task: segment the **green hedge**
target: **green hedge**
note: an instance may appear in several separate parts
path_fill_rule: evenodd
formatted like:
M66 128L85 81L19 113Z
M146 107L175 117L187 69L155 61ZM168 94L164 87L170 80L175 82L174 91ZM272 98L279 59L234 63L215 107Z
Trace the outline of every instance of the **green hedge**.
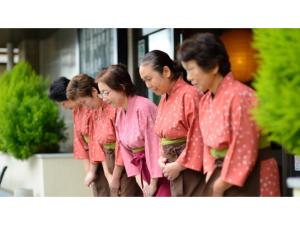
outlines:
M253 112L258 123L264 131L270 133L270 139L278 143L282 144L287 151L292 154L300 155L300 29L254 29L254 46L258 51L259 67L254 85L257 91L259 102L259 107Z
M58 106L47 97L48 81L34 72L29 64L25 62L19 62L11 71L7 71L0 75L0 150L13 156L18 159L27 159L35 153L59 151L59 147L58 143L65 138L65 125L63 121L59 116Z

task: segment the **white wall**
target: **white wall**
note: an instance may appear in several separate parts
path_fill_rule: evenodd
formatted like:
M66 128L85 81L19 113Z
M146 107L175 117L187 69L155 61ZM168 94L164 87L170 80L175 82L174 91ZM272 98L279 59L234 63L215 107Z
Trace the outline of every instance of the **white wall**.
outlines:
M40 73L49 77L51 81L55 79L60 76L64 76L70 79L75 75L79 74L79 52L77 32L76 29L60 29L49 37L45 39L40 41L39 45L40 67ZM61 143L60 147L62 152L71 152L73 147L73 126L72 115L70 110L65 110L61 109L61 115L65 118L65 122L67 127L67 135L68 139L65 143Z
M17 160L9 156L0 153L0 168L3 168L5 165L8 166L2 182L1 187L8 190L13 191L19 188L33 189L34 196L38 197L47 196L59 196L63 197L70 196L92 196L91 190L85 186L83 182L85 174L82 161L73 159L73 155L71 153L49 154L39 154L35 155L29 159L24 161Z

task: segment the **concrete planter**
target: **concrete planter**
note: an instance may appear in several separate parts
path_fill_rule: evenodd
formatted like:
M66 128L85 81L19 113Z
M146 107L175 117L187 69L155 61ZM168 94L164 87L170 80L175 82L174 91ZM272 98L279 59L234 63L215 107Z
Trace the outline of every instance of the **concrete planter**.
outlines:
M9 166L7 170L1 185L2 189L10 190L16 196L36 196L40 197L45 196L62 196L60 197L69 196L92 196L91 190L84 185L83 181L85 176L82 161L74 159L72 153L44 154L37 154L28 159L23 161L17 160L7 155L0 153L0 168L6 165Z
M293 189L293 196L296 197L300 197L300 177L290 177L287 179L287 183L288 187Z

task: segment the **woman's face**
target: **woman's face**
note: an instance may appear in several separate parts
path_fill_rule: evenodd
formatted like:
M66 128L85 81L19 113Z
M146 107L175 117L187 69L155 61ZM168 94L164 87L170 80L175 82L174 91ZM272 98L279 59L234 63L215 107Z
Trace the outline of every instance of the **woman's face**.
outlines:
M101 101L98 96L97 90L93 88L92 95L93 96L81 97L77 98L76 101L77 103L82 105L88 108L93 109L98 108L100 106L101 102Z
M145 64L140 66L139 71L141 79L144 81L148 89L152 91L157 95L162 95L168 92L170 88L171 80L170 81L171 76L171 72L169 68L166 66L164 66L163 71L163 73L159 73L158 71L154 70L151 64Z
M70 109L70 110L74 109L77 105L78 104L74 101L70 100L64 100L66 101L62 101L58 103L65 109Z
M99 97L103 99L103 101L111 105L115 108L124 107L124 104L126 101L127 96L122 92L116 91L112 89L107 85L103 82L99 81L101 82L98 82L98 87L100 91Z
M208 72L204 71L197 63L195 60L189 60L191 61L183 62L182 61L182 65L185 70L186 70L187 74L187 78L192 84L194 86L200 90L200 91L204 92L211 88L212 87L216 72L218 69L217 67Z

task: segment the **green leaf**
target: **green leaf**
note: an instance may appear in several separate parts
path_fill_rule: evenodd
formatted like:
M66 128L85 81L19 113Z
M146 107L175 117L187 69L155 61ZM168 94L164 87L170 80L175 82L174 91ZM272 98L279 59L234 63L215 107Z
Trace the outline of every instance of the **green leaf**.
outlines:
M262 129L266 132L270 132L270 139L284 146L287 152L293 154L300 155L300 67L300 29L254 29L254 46L258 51L257 57L260 64L254 84L256 89L259 102L258 106L254 111L255 118Z
M41 75L37 75L29 64L25 62L20 62L10 71L5 71L0 77L0 150L13 156L18 159L27 159L35 153L53 151L54 147L58 151L58 144L61 140L65 140L65 126L64 121L60 117L57 105L48 98L47 93L49 85L47 80Z

